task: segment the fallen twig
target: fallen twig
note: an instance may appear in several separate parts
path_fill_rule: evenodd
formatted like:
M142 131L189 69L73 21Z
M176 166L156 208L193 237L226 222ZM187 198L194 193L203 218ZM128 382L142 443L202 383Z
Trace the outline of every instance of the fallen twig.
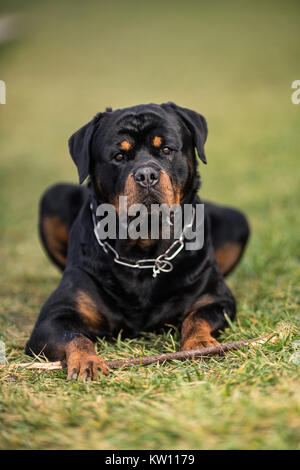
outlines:
M274 335L268 335L247 340L238 341L227 343L223 343L199 349L193 350L181 351L173 353L168 353L152 356L145 356L132 359L123 359L110 361L106 361L107 366L112 369L118 369L124 367L130 367L135 365L142 366L146 366L155 363L161 364L169 361L176 360L183 361L189 359L196 359L204 357L223 354L230 350L235 350L251 344L265 342L269 340L274 340ZM63 369L67 366L65 361L58 361L54 362L41 362L21 363L17 363L6 365L0 365L0 370L14 367L30 369L51 370L59 370Z

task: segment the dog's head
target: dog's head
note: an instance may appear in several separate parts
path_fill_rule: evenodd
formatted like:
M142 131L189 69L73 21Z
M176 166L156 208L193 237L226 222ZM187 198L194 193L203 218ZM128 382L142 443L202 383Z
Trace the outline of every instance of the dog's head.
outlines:
M69 143L70 153L78 169L80 184L90 175L98 201L113 203L118 211L118 204L119 196L128 196L128 206L141 203L149 207L153 204L180 204L195 188L197 178L195 148L201 160L206 163L204 145L207 135L207 125L203 116L191 110L180 107L172 103L165 103L160 105L152 104L138 106L99 113L88 123L71 136Z

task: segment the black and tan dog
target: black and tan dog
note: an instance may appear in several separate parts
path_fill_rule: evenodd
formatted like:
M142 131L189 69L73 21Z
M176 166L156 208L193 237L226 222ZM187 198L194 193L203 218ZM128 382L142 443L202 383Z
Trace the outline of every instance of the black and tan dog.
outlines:
M225 314L233 320L236 310L234 297L223 279L238 262L244 250L249 234L248 224L243 214L231 208L205 203L204 244L201 250L183 250L172 260L173 270L153 277L149 269L137 269L115 263L113 251L104 252L94 233L94 214L99 203L111 203L119 212L118 199L120 195L128 195L128 204L140 203L147 204L199 204L198 190L200 185L195 150L202 161L206 163L204 148L207 135L207 127L204 116L169 102L161 105L150 104L100 113L71 137L69 141L70 153L78 169L80 184L90 175L88 186L58 184L47 190L42 198L40 206L40 235L46 250L53 262L63 270L62 279L43 307L26 348L29 355L42 353L51 360L68 360L68 379L80 377L89 380L95 378L98 372L108 373L104 360L95 353L93 342L98 337L110 337L122 330L124 335L134 336L143 331L153 330L167 323L181 324L182 350L215 344L217 334L227 326ZM118 239L108 241L119 256L132 262L142 259L155 259L167 250L173 240L124 240Z

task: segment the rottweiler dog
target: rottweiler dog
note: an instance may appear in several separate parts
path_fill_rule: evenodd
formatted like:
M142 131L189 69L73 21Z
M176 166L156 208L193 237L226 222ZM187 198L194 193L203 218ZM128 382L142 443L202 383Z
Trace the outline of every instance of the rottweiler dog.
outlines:
M61 281L42 308L26 348L27 355L44 355L50 360L67 360L68 380L79 378L87 380L95 380L99 371L105 374L109 372L104 360L97 355L93 344L97 337L113 337L121 331L123 335L133 337L144 331L157 330L166 324L177 324L181 329L181 350L189 350L215 344L218 333L227 326L226 313L232 321L236 313L235 298L223 279L240 261L249 236L249 226L246 218L240 211L200 200L198 194L200 183L197 156L206 164L204 146L207 136L206 118L196 112L170 103L148 104L99 113L89 122L72 135L69 141L70 154L78 169L80 184L88 178L88 185L60 184L50 187L41 198L39 227L41 240L50 258L63 272ZM127 196L129 205L143 202L149 208L151 204L184 205L204 204L204 243L201 249L185 250L185 239L182 250L177 250L169 265L164 254L157 263L158 275L153 276L150 269L138 269L145 260L156 260L175 243L171 233L169 240L163 238L143 240L117 237L109 240L109 247L103 243L95 233L96 207L104 203L113 205L119 218L119 195Z

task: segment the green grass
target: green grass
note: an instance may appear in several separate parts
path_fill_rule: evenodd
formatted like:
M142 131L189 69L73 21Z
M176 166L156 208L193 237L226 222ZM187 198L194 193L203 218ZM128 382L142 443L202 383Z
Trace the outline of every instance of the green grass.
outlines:
M76 181L76 171L68 154L66 142L69 135L106 106L119 107L146 102L172 101L202 112L208 120L207 167L201 166L204 197L239 207L247 213L252 227L252 237L244 260L228 281L239 302L237 322L220 337L223 342L277 332L279 342L228 353L225 357L203 362L187 362L117 371L95 383L67 383L65 371L52 372L13 370L0 372L0 448L17 449L300 449L300 403L299 366L293 362L293 343L300 339L299 324L300 247L299 242L299 129L300 107L291 103L291 82L299 77L299 2L204 2L158 1L146 2L114 0L110 2L25 2L2 2L2 12L22 12L20 36L9 44L0 45L0 78L7 84L7 104L0 106L1 129L0 217L1 251L0 296L0 337L6 344L8 362L25 360L24 347L41 306L58 282L59 274L46 258L39 244L36 227L38 199L45 187L58 180ZM109 359L170 351L179 346L179 333L172 328L162 335L147 334L131 341L99 342L99 354Z

